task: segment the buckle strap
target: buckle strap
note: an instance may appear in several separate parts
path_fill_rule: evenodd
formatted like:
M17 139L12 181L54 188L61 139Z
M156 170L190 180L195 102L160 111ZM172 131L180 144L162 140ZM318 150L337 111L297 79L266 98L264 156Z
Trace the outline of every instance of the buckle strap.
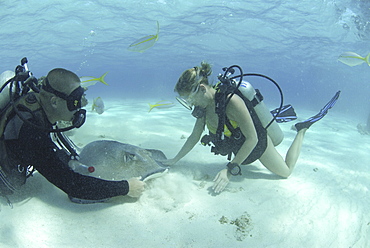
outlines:
M251 101L253 107L254 107L259 104L259 103L263 101L264 98L258 89L255 89L256 93L254 97Z

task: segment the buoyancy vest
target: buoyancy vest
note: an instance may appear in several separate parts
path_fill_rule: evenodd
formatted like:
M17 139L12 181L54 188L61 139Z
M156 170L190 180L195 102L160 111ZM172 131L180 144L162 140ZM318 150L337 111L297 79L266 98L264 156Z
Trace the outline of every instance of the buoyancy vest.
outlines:
M0 195L3 196L9 195L20 189L23 184L25 184L27 177L31 175L33 170L31 166L22 164L16 157L11 155L5 144L5 141L11 139L17 139L21 128L24 123L17 115L14 110L12 105L8 105L7 108L2 111L0 118ZM37 100L35 93L29 93L17 99L15 105L24 118L28 119L32 118L38 121L37 125L45 125L45 117L42 109Z
M251 163L259 158L265 150L267 146L267 130L263 126L255 110L252 102L247 98L237 89L235 92L233 88L219 89L216 84L216 91L215 100L217 108L216 112L219 118L219 124L215 135L212 131L211 133L202 137L201 142L204 145L208 145L213 144L211 150L215 155L219 154L225 156L230 160L233 153L236 154L244 142L245 138L239 127L235 127L227 117L226 114L226 97L233 92L237 95L242 98L250 114L257 133L258 141L256 146L248 157L243 163L244 164ZM231 135L226 135L225 130L231 133Z

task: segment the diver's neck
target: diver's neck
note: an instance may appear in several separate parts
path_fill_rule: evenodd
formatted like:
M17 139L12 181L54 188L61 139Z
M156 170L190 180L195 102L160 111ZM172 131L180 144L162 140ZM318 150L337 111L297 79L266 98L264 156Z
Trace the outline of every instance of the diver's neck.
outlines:
M207 111L209 110L213 110L214 112L215 106L215 96L216 90L212 88L210 88L209 92L208 103L206 107Z
M52 110L50 104L51 103L47 104L45 103L42 97L38 97L37 95L37 100L39 103L45 114L47 119L51 124L55 124L57 121L56 117L55 119L55 114L52 113L56 112Z

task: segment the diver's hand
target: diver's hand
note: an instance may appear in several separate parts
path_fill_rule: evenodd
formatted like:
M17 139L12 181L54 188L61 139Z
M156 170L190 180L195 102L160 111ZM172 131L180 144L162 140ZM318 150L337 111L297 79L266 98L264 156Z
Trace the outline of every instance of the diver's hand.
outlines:
M212 188L213 189L215 193L219 193L223 191L228 184L231 176L231 174L227 172L229 171L227 169L223 169L218 173L213 181L214 181L214 184Z
M142 181L141 182L140 177L135 177L127 180L129 185L129 191L127 195L131 197L137 198L140 197L144 190L145 184L146 183Z
M165 165L168 166L172 166L177 163L178 160L177 160L173 158L174 159L161 160L160 162Z

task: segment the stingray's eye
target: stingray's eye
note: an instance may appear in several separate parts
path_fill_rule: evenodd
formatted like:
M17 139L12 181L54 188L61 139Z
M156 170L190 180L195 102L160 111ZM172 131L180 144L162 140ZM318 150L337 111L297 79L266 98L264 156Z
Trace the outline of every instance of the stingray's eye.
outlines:
M136 158L135 154L127 153L125 153L123 157L123 159L125 163L129 162L133 160L136 160Z

